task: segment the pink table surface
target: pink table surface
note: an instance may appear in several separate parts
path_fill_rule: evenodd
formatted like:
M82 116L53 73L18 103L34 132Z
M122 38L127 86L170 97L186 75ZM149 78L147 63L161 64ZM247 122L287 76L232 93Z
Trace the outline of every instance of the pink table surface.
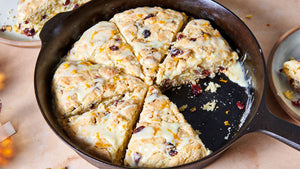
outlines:
M0 121L3 123L10 121L18 132L12 137L16 150L16 155L4 169L39 169L48 168L57 169L60 167L68 167L68 169L92 169L96 168L81 158L68 146L57 137L47 125L40 112L35 98L33 84L33 76L35 64L39 52L39 48L21 48L0 44L0 72L5 73L6 77L5 86L4 90L0 91L0 98L3 104L2 112L0 115ZM273 45L283 33L295 27L300 26L300 0L216 0L228 8L245 21L245 22L256 37L262 48L266 59L267 59ZM300 152L268 136L257 133L253 133L244 136L240 139L216 161L205 168L210 169L238 169L242 168L253 169L263 168L264 169L270 168L274 169L279 168L297 169L300 168ZM282 119L294 122L279 106L267 84L267 104L270 110ZM245 18L249 13L254 17L250 19Z

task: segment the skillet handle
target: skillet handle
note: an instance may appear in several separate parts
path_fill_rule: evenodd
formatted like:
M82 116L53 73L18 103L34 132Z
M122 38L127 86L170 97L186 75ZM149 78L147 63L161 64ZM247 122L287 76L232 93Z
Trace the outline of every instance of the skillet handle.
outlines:
M270 136L281 141L294 148L300 151L300 127L298 126L283 120L273 115L268 109L265 103L265 101L263 101L257 113L248 126L246 130L247 133L252 132L260 132Z

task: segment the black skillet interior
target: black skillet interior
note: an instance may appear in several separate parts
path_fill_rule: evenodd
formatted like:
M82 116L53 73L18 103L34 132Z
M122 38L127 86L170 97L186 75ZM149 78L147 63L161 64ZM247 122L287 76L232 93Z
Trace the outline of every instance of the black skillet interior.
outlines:
M207 147L216 152L226 149L230 143L239 135L255 114L262 98L265 77L264 62L260 47L252 34L242 21L228 10L216 2L208 0L148 0L139 1L131 0L113 0L109 1L101 0L95 0L75 10L67 13L59 14L46 23L40 35L42 42L42 47L37 62L35 72L35 88L37 100L41 110L47 122L57 135L79 152L86 154L82 149L78 147L66 136L57 122L54 113L50 87L52 77L56 67L75 41L78 40L82 33L87 29L98 22L104 20L108 20L116 13L129 9L144 6L159 6L165 8L169 8L183 12L195 18L201 18L209 20L221 33L230 44L239 54L247 72L247 79L251 78L252 82L248 90L252 94L250 99L244 89L240 87L236 84L229 81L226 83L220 82L220 78L227 79L227 77L220 75L213 79L205 79L200 82L204 90L204 82L213 81L221 85L216 94L205 92L191 99L187 96L192 96L191 91L189 86L183 86L180 90L174 91L170 90L165 92L179 107L187 103L188 107L183 113L188 122L202 133L200 136L203 140ZM240 110L236 107L237 100L245 104L250 100L252 104L247 106L247 113L249 113L243 125L239 128L240 120L246 109ZM219 108L212 112L203 111L200 107L207 102L216 99ZM191 114L190 109L196 105L196 111ZM231 125L226 127L223 121L228 121ZM225 113L229 110L228 114Z

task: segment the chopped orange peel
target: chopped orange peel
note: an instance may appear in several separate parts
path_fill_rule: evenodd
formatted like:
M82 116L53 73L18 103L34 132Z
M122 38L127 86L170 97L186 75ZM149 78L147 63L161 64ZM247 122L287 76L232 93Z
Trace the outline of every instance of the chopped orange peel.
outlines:
M287 99L292 100L293 100L293 92L288 90L285 92L283 92L284 95Z

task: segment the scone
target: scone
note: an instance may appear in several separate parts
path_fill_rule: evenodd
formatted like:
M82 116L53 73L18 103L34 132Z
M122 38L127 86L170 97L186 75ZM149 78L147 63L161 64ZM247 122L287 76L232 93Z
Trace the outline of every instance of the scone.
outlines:
M119 70L113 67L106 66L98 64L94 65L89 62L75 61L65 61L59 66L54 75L52 86L53 93L56 107L58 114L57 113L58 118L65 118L74 115L79 114L95 107L101 102L105 99L108 99L114 97L121 96L128 92L143 96L143 93L146 93L147 89L147 85L138 78L125 74Z
M187 163L203 158L211 152L207 149L206 149L202 142L191 126L187 123L175 104L174 104L164 95L160 91L157 87L151 86L146 96L142 112L141 112L139 121L131 137L125 157L124 164L133 167L149 167L153 168L164 167L170 167Z
M139 8L128 10L117 14L110 20L115 23L126 40L132 47L135 54L139 61L142 66L143 72L146 78L145 81L146 83L151 85L155 77L157 71L158 65L162 60L165 56L165 54L174 38L176 34L181 28L186 21L187 17L184 13L182 13L169 9L163 9L159 7L139 7Z
M183 32L178 33L176 41L169 52L168 55L162 64L160 64L159 69L157 75L156 84L164 88L170 87L192 82L200 78L204 78L208 76L214 77L217 72L221 71L225 71L231 64L235 63L238 58L237 52L232 51L229 45L226 41L221 35L218 30L214 29L211 25L209 21L201 19L194 19L189 22L184 29Z
M105 21L102 21L92 27L83 33L81 37L74 45L74 46L66 57L67 60L82 61L88 61L99 64L102 64L119 68L126 73L137 77L144 78L143 73L142 75L141 67L137 59L132 52L129 45L123 39L114 23L109 22Z
M61 12L69 11L74 9L80 6L85 3L89 2L91 0L20 0L18 1L17 10L17 18L21 32L22 33L28 36L32 36L39 32L47 21L57 14Z
M296 92L300 94L300 59L299 61L295 60L292 60L284 62L283 66L282 71L287 77L289 82L289 84Z
M125 154L125 150L132 132L133 126L137 119L139 113L142 107L143 100L146 93L146 89L145 92L139 93L126 92L122 95L117 95L109 99L105 99L94 108L80 115L77 115L70 117L66 120L62 118L62 123L65 130L71 139L73 140L84 149L101 158L105 160L110 161L114 163L121 164L123 158Z

